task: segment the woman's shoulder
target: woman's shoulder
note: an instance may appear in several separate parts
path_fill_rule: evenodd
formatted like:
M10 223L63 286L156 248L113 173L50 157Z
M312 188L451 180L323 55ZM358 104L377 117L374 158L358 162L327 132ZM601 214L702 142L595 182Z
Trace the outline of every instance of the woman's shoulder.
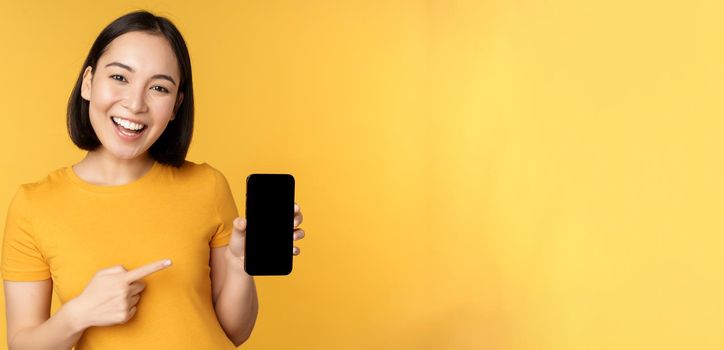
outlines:
M51 171L44 176L33 181L26 182L19 184L13 197L13 201L20 202L32 201L33 198L37 199L46 197L55 192L62 185L64 173L66 171L66 167L61 167Z
M206 162L196 162L185 160L182 166L175 170L171 170L176 172L180 178L193 179L206 182L207 181L221 181L225 180L225 177L221 171L215 166Z
M177 171L182 172L200 174L204 174L208 176L221 172L217 168L210 164L206 162L197 162L185 160L182 166Z

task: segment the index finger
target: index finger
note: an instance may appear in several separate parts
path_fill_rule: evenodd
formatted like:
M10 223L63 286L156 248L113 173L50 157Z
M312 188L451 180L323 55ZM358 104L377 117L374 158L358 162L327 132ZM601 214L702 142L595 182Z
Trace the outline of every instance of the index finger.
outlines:
M163 260L157 261L140 267L127 272L126 275L128 282L132 282L136 281L153 273L171 266L171 262L168 258Z

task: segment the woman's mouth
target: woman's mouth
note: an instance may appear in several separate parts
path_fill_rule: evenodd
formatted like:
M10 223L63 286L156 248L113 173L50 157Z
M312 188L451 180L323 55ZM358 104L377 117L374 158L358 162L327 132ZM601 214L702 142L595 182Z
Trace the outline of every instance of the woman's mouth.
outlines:
M122 118L114 117L110 117L117 131L117 133L122 139L130 141L134 140L140 137L144 132L147 128L147 126L143 124L140 124L129 121Z

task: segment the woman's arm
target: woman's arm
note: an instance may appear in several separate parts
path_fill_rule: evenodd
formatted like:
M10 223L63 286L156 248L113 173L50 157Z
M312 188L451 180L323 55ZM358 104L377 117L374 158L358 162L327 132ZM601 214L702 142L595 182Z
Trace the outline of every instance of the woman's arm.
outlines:
M9 350L28 349L71 349L77 342L85 330L79 323L77 318L74 314L73 303L66 303L50 318L50 307L52 295L52 279L42 281L26 282L4 281L7 324L7 341Z
M218 319L228 337L237 347L251 335L258 313L258 301L255 283L253 277L247 274L244 269L245 236L246 228L246 219L236 218L233 222L233 228L228 246L211 248L212 296L215 311ZM304 238L306 232L298 227L302 222L303 218L300 206L294 202L294 230L293 237L295 241ZM297 255L301 252L298 247L293 246L292 255Z
M228 337L237 347L249 338L253 329L258 313L258 302L256 288L253 277L248 275L244 270L242 260L234 256L228 251L227 247L212 248L211 266L213 282L216 286L214 307L218 319Z

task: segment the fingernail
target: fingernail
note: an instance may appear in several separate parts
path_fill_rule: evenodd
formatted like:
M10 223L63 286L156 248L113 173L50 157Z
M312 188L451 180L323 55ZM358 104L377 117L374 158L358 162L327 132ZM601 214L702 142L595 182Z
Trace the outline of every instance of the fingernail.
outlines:
M164 261L163 264L165 266L170 266L172 262L170 261L172 260L168 260L168 259Z

